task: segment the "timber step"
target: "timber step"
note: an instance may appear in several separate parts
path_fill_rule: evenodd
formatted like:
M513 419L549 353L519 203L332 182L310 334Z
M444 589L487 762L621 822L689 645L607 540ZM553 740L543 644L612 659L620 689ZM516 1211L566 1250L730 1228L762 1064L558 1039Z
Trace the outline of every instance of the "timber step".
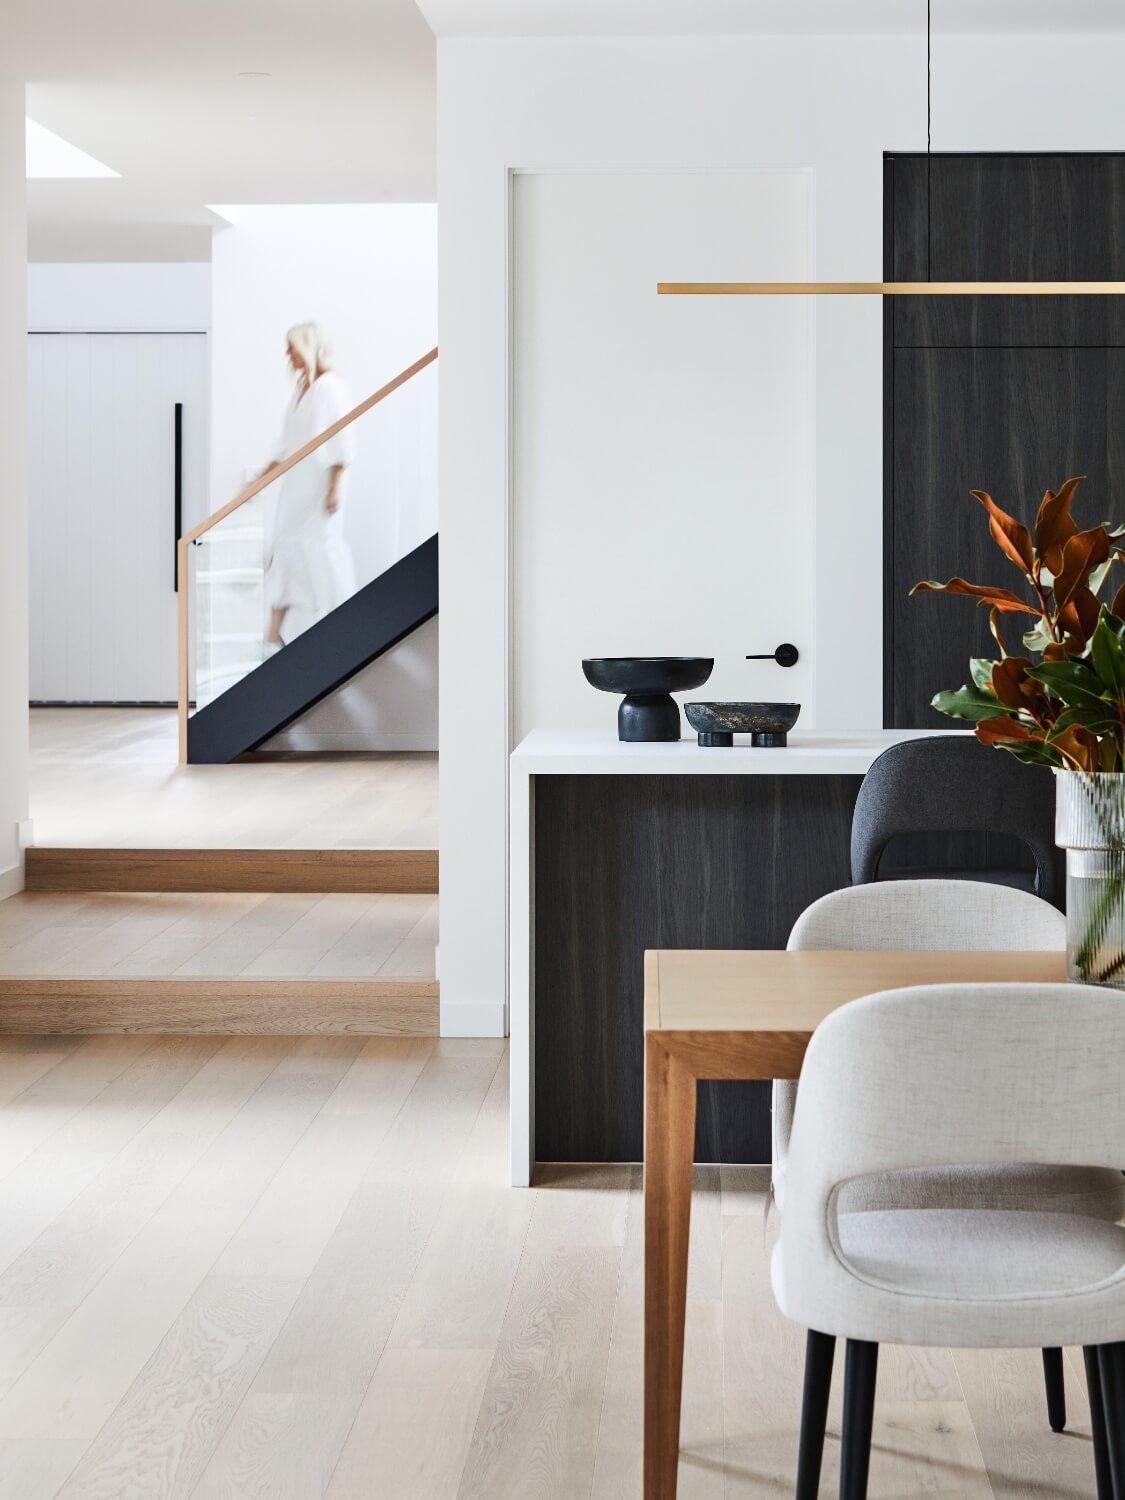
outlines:
M37 845L26 850L25 889L34 892L190 892L436 894L438 887L438 851L433 849L238 849L72 848Z
M176 1033L292 1035L317 1034L429 1036L438 1034L438 983L435 979L141 978L131 977L61 978L24 976L0 978L0 1033Z

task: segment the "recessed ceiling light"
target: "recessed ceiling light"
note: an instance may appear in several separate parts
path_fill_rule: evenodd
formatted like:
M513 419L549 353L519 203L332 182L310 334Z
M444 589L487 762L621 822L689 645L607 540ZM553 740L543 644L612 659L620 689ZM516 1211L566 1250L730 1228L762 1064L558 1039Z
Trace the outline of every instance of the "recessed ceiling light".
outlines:
M248 79L261 79L273 77L270 72L264 71L247 70L238 72L237 77Z
M28 117L25 121L26 135L26 178L49 178L66 179L89 178L118 178L120 174Z

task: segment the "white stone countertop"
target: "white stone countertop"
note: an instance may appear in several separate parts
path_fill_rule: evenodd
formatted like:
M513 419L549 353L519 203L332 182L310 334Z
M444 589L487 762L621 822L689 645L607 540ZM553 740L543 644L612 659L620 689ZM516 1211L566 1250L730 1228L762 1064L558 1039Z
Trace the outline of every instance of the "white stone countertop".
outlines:
M911 739L955 732L951 723L950 730L876 730L866 734L790 733L786 748L753 748L747 736L736 736L734 747L706 748L698 746L694 737L674 743L623 744L610 730L533 730L510 756L513 778L543 774L660 775L747 774L865 774L874 760L890 745Z

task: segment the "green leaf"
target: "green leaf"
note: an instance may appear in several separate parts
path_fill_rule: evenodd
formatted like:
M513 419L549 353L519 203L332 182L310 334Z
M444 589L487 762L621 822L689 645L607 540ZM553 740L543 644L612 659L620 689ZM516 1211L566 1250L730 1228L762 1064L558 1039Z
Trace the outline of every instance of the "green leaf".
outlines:
M1023 645L1029 650L1040 654L1054 641L1047 624L1041 620L1038 624L1023 634L1022 639Z
M974 722L1007 714L1010 710L998 701L994 694L982 692L979 687L965 685L956 690L948 690L937 693L931 701L932 708L951 717L966 719Z
M1086 585L1094 595L1098 593L1104 581L1114 564L1115 557L1112 553L1108 559L1092 571Z
M1090 656L1094 669L1102 683L1109 689L1114 699L1119 701L1125 698L1125 628L1103 605L1098 622L1090 642Z
M1027 670L1027 675L1045 686L1049 692L1069 707L1102 707L1113 701L1112 695L1095 671L1083 661L1072 658L1061 661L1044 662Z
M973 683L987 695L995 696L992 692L991 682L993 669L995 662L989 658L970 658L970 667Z
M1005 750L1023 764L1044 765L1056 768L1064 768L1067 764L1063 757L1046 742L1007 741L998 741L995 746Z

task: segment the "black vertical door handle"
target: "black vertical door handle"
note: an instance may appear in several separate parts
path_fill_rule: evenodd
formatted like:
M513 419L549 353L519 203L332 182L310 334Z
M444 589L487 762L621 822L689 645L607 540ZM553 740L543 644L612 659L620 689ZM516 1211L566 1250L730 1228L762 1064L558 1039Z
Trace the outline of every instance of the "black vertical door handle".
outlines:
M179 586L178 561L178 546L182 533L182 467L183 403L177 401L174 405L174 553L173 568L174 590L178 592Z

